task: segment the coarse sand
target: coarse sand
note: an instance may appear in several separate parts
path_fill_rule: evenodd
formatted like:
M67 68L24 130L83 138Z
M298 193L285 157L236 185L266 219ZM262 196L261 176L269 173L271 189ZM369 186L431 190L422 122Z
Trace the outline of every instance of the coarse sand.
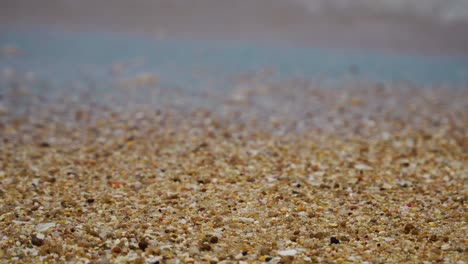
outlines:
M36 94L24 86L4 91L0 100L0 258L1 263L357 263L465 263L468 242L466 209L468 94L467 89L427 89L403 83L377 84L329 89L291 82L264 85L248 83L240 88L221 93L207 92L196 95L155 88L151 81L139 87L116 87L113 94L100 101L85 92L47 98L47 94ZM143 93L145 85L150 87L142 99L128 93ZM156 103L145 99L153 97L164 98Z

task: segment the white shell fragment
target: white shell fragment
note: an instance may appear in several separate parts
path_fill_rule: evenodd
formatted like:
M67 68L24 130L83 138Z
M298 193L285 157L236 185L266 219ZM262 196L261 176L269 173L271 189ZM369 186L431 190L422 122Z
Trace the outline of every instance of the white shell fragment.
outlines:
M363 164L357 164L353 167L356 169L361 170L373 170L373 168L367 165Z
M44 232L56 226L57 225L53 222L48 222L50 223L44 223L36 225L35 231L36 230L38 232Z
M295 256L298 252L297 250L293 249L285 249L287 250L282 250L278 251L278 254L282 256Z

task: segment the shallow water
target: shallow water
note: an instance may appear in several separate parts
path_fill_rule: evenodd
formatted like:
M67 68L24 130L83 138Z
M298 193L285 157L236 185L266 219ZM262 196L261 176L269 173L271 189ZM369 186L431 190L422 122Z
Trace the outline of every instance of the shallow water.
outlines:
M184 39L180 38L162 39L119 33L86 33L45 30L39 31L5 31L1 34L0 47L15 46L21 51L20 55L11 57L3 54L0 60L0 69L12 68L19 72L34 72L37 77L59 86L69 82L86 80L91 81L99 87L107 87L115 77L110 73L114 63L126 63L126 69L120 79L143 72L148 72L159 76L161 84L166 87L174 87L190 90L204 88L224 89L232 86L233 77L267 71L274 74L267 78L278 80L286 80L296 78L311 80L323 79L331 83L341 80L355 79L380 82L395 81L405 81L428 86L438 86L443 85L467 87L468 81L468 57L417 55L409 53L394 53L378 51L342 49L304 48L258 42L254 43L244 42L212 41L205 39Z

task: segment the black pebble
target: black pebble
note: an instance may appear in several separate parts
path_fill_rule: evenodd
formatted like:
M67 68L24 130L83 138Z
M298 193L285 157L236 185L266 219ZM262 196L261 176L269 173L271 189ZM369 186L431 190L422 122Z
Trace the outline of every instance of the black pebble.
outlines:
M340 241L335 237L331 237L330 240L330 244L340 244Z
M50 147L50 143L46 142L41 142L40 145L40 147L45 147L43 148Z
M89 198L88 200L87 198L87 203L91 203L90 204L94 202L96 200L93 198Z
M145 250L149 245L148 241L145 239L141 239L138 244L139 247L142 251L146 251Z
M214 243L212 244L218 243L218 239L219 240L217 236L212 236L210 239L210 243Z
M36 235L32 235L31 238L31 243L35 246L42 246L44 244L44 240L37 238Z

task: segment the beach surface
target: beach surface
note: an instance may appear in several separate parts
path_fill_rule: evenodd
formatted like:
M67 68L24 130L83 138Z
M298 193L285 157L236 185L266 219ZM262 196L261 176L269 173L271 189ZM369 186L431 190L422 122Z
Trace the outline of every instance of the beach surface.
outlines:
M175 90L154 88L150 77L137 80L138 94L133 94L125 87L115 89L104 102L96 100L95 93L59 97L52 100L44 96L35 96L24 88L3 94L0 121L1 138L0 169L0 257L4 263L52 263L56 262L95 263L284 263L377 262L396 263L421 261L463 263L466 255L466 165L467 91L458 89L429 89L400 85L334 89L318 88L300 83L281 83L277 85L245 86L227 93L209 93L195 97ZM145 85L152 87L141 96Z
M468 67L466 35L460 34L466 21L462 1L432 2L404 1L392 6L390 1L356 1L349 7L342 1L289 1L251 1L240 6L233 1L116 1L111 5L104 1L6 1L0 5L0 263L367 263L465 263L468 242L466 221L468 125Z

